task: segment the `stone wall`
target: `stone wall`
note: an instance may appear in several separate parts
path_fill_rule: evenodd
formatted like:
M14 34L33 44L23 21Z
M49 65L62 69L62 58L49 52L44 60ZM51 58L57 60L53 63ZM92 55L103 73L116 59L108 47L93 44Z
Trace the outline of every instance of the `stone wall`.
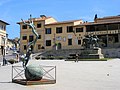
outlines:
M110 57L115 58L120 58L120 48L113 48L111 49L102 49L102 53L104 54L104 58L105 57L112 58Z
M41 54L43 56L47 56L51 55L56 56L56 57L61 56L65 58L69 56L69 54L76 54L76 53L80 54L81 52L81 50L79 49L63 49L61 50L53 50L47 51ZM115 48L111 49L102 49L102 54L105 56L103 57L110 58L120 58L120 48Z
M57 57L61 56L65 58L69 56L69 54L72 54L79 53L77 54L81 53L80 49L63 49L61 50L53 50L47 51L43 53L42 52L42 56L48 56L52 55L56 57Z

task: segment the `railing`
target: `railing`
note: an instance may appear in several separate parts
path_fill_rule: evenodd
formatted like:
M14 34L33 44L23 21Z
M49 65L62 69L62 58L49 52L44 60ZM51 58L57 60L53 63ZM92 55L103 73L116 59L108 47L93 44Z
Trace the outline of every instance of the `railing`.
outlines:
M33 84L31 84L31 82L26 80L25 75L25 69L21 66L12 66L12 82L21 84L25 85L35 85L36 83L34 80ZM53 84L56 83L56 66L41 66L40 64L40 67L42 67L43 75L42 80L40 80L39 82L41 83L42 82L42 84ZM42 81L43 81L45 82L43 83ZM30 82L30 84L26 84L29 83ZM38 83L38 80L37 82Z

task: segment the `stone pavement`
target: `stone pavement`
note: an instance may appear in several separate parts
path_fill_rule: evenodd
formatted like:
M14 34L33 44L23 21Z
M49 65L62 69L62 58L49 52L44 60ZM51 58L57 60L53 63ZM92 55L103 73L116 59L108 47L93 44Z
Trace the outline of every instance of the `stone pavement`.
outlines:
M46 60L38 61L32 60L28 63L32 63L44 65L52 65L57 67L57 80L56 84L38 85L26 86L13 83L11 83L11 69L12 69L11 65L5 66L1 66L0 69L0 90L120 90L120 59L113 59L115 60L103 61L80 61L77 63L73 61L54 60L48 61L50 60ZM19 63L15 65L21 65L21 63Z

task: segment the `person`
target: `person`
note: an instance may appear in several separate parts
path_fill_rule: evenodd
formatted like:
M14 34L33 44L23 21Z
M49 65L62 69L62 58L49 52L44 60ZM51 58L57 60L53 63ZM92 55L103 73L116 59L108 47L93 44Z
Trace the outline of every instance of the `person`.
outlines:
M76 52L76 57L75 62L78 62L79 53L78 55Z
M16 53L16 58L19 63L19 53Z
M4 56L3 58L3 66L7 64L8 64L8 62Z

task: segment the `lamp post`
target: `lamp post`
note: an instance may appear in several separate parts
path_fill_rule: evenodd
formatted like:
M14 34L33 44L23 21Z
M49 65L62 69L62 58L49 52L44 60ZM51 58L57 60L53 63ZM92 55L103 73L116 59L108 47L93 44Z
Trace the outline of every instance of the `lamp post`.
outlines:
M6 36L2 37L4 43L3 52L3 67L6 63L7 65L7 62L5 58L6 52L6 37L4 37Z

